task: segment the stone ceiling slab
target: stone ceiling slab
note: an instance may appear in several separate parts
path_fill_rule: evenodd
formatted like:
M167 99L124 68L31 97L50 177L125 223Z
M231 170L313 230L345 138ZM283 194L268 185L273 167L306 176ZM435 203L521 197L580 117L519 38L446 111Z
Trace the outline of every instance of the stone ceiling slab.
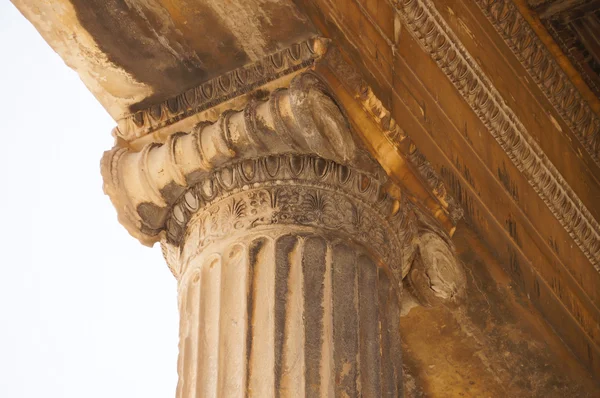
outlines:
M78 72L86 85L115 119L120 119L132 112L163 101L216 76L256 61L270 54L315 35L315 31L311 24L290 1L252 0L241 2L225 2L214 0L184 0L180 1L160 0L62 0L50 2L39 0L30 1L14 0L15 4L67 64Z

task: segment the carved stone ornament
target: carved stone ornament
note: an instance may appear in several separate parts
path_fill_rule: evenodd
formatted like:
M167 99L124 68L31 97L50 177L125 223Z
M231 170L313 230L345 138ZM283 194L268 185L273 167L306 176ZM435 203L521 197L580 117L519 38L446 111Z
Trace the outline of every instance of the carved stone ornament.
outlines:
M545 95L575 134L578 140L598 165L600 165L600 118L582 97L567 75L563 71L529 24L510 0L476 0L476 3Z
M412 295L416 297L420 304L427 306L433 306L443 303L455 303L460 301L465 293L466 278L463 267L457 264L457 260L450 244L436 233L426 232L419 236L418 251L414 259L409 273L406 278L406 285Z
M333 233L354 241L368 248L380 261L389 265L399 281L408 273L412 251L410 247L416 236L416 224L415 207L407 201L390 197L379 179L349 167L311 155L299 155L285 154L233 163L216 170L207 178L189 189L173 207L167 222L167 242L179 246L187 240L186 235L196 233L192 252L202 250L214 241L235 236L242 236L256 229L262 230L282 226L315 229L325 234Z
M105 191L111 199L118 211L120 221L132 235L145 244L150 245L158 241L160 232L164 229L170 208L187 188L205 179L212 170L232 161L285 153L312 154L344 164L352 164L370 174L383 173L365 151L360 148L354 136L350 131L343 115L331 97L327 95L325 86L313 74L305 73L292 81L289 89L282 89L272 92L268 101L250 101L242 111L225 111L215 123L201 123L188 133L171 134L165 144L149 143L138 153L126 148L116 147L105 153L101 163Z
M190 132L171 135L164 144L151 143L138 152L118 147L105 154L102 165L105 187L129 232L147 245L161 240L163 254L179 284L179 304L181 317L178 397L215 396L352 396L403 396L399 324L402 281L409 274L413 293L427 306L445 300L454 301L463 294L465 279L446 231L399 186L395 186L359 143L327 87L313 73L304 73L293 79L289 88L273 91L267 101L250 101L241 111L225 111L215 123L201 123Z
M410 164L427 186L429 191L447 213L449 218L454 226L464 217L463 210L453 197L449 193L442 179L412 141L410 137L396 121L389 110L384 105L361 75L351 65L344 61L338 49L331 46L323 57L324 63L334 70L337 76L343 77L343 84L348 87L356 100L360 101L363 110L370 119L374 121L386 139L404 159ZM381 163L387 159L380 159Z
M118 127L114 130L114 135L129 141L136 139L198 112L215 106L232 98L251 91L268 82L299 69L309 66L319 56L322 49L322 44L318 38L295 44L256 62L214 78L177 96L147 109L141 110L118 121Z
M400 0L394 2L407 30L416 40L425 52L429 54L464 98L508 156L583 252L595 269L600 272L600 226L540 147L530 135L509 106L505 102L473 58L468 54L454 34L441 17L430 0ZM591 123L583 138L592 152L597 150L598 132L593 114L589 114L581 121L577 116L577 123ZM581 108L583 113L587 112L585 108Z

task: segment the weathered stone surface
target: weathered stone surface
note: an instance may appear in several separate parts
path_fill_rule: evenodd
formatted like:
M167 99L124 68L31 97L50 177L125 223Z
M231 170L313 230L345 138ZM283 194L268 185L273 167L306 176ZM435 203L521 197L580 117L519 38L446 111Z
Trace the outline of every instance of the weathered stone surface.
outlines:
M542 397L565 398L596 397L600 392L600 388L594 379L572 355L555 333L541 318L519 286L515 284L490 252L479 243L480 238L462 224L454 236L459 260L463 263L467 280L467 298L457 306L417 307L401 318L400 325L403 347L405 396L410 398L423 397Z
M132 0L124 1L84 0L36 1L14 0L13 2L35 26L49 44L58 52L68 65L77 71L86 85L115 119L120 119L135 111L161 102L203 82L237 68L256 61L279 50L314 36L316 32L305 16L298 11L291 1L247 0L241 2L202 0L169 1L165 0Z
M118 210L120 220L130 233L143 243L151 244L159 240L158 234L164 229L167 215L173 202L182 192L172 194L173 189L182 188L192 185L204 178L214 169L234 160L250 159L271 154L296 153L313 154L345 164L354 164L370 174L383 173L358 144L343 115L318 78L311 74L304 74L293 80L290 89L272 91L269 101L252 101L245 106L244 110L223 112L216 123L200 123L190 132L171 135L164 144L152 142L146 145L140 152L118 146L105 153L102 163L105 190Z
M182 132L169 136L164 144L150 143L139 152L118 147L107 153L103 161L105 187L129 232L146 244L161 239L164 256L179 283L181 325L178 396L329 396L333 393L350 396L402 396L403 386L399 328L401 283L418 261L418 271L431 277L432 284L412 284L412 290L427 306L435 302L454 302L464 288L463 272L455 259L450 237L436 219L412 199L409 191L392 183L355 138L343 113L322 81L310 71L293 78L288 89L276 89L267 101L250 101L242 111L225 110L216 123L198 125L189 133Z
M580 85L569 70L569 80L559 73L554 60L540 48L545 44L513 12L512 1L436 2L425 0L407 0L392 2L392 12L379 15L379 1L367 6L365 2L334 3L320 0L297 1L321 32L338 45L346 62L353 65L405 134L397 135L397 150L402 152L405 141L411 141L424 156L465 211L465 218L480 234L513 277L571 348L595 372L600 372L598 340L600 321L598 306L600 275L597 269L598 231L597 166L589 154L597 150L595 143L583 148L579 137L589 144L598 138L596 100L581 92L587 104L579 100ZM550 290L543 298L537 293L538 275ZM335 67L327 66L328 73L347 86ZM393 36L384 28L390 25L391 19L396 29ZM382 159L394 159L396 154L390 150ZM582 217L566 214L576 208ZM375 141L376 135L365 136L367 142ZM514 2L519 11L522 0ZM565 200L552 202L563 194Z
M377 266L365 250L339 240L333 235L288 226L283 228L272 228L212 245L186 260L187 266L180 280L180 311L182 318L180 349L178 397L212 396L285 397L322 397L343 394L350 396L382 396L382 384L393 397L401 396L402 386L398 296L387 272Z
M179 396L252 395L332 395L397 396L403 385L409 396L599 396L599 388L543 321L547 321L588 369L600 375L600 179L600 103L531 10L524 0L480 0L469 2L418 0L319 0L223 2L209 0L37 1L13 0L118 121L116 147L103 158L104 185L128 231L146 245L161 241L166 260L179 281L182 318ZM580 0L528 0L533 6L583 4ZM397 333L401 310L405 363ZM469 226L459 225L456 239L450 239L463 215ZM402 308L396 296L405 285ZM455 259L455 243L465 267Z

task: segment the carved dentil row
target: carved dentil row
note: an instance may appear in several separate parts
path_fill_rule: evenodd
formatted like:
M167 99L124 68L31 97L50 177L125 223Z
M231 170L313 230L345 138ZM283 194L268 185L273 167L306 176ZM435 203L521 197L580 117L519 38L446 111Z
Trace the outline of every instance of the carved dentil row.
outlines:
M230 99L252 91L258 87L283 76L310 65L319 57L322 46L321 40L317 38L294 44L287 48L270 55L254 63L234 70L207 81L176 96L149 108L138 111L118 121L118 127L114 130L115 135L126 140L130 141L150 133L160 128L174 123L184 118L215 106Z
M465 50L429 0L404 0L394 2L409 32L445 73L506 153L513 163L523 174L557 219L577 244L595 268L600 272L600 226L547 157L539 146L529 135L514 113L507 105L477 64Z
M410 145L408 153L408 159L411 163L418 171L419 173L427 182L433 193L438 197L444 198L447 204L448 211L450 218L455 225L464 217L464 211L448 191L445 184L440 177L431 164L419 150L415 145ZM395 141L391 136L389 139L395 142Z
M138 152L125 148L117 147L105 153L102 162L104 188L118 211L120 221L135 238L148 245L158 241L158 235L163 228L170 206L182 195L186 188L202 180L213 170L232 161L286 153L312 154L344 164L350 164L368 173L383 173L378 166L358 144L338 106L327 93L327 89L313 73L305 73L293 79L288 89L274 90L267 101L250 101L241 111L224 111L215 123L201 123L188 133L179 133L171 135L164 144L150 143Z
M575 134L581 144L600 167L600 117L593 111L541 41L529 24L521 14L511 0L476 0L476 3L519 60L528 73Z

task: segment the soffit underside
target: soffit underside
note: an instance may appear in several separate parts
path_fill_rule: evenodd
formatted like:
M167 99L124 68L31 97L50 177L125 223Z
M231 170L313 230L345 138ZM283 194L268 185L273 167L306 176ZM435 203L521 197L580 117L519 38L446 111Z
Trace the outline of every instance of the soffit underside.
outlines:
M269 55L315 35L315 30L305 16L289 1L263 0L246 0L242 2L225 2L218 0L61 0L50 2L42 0L12 0L15 4L67 64L77 71L88 88L116 121L133 112L164 101L206 81L245 65L253 63Z
M529 4L533 12L537 14L545 27L559 46L561 50L569 59L573 65L581 75L585 82L596 96L600 96L600 0L529 0Z

